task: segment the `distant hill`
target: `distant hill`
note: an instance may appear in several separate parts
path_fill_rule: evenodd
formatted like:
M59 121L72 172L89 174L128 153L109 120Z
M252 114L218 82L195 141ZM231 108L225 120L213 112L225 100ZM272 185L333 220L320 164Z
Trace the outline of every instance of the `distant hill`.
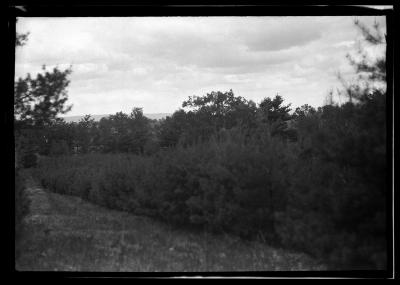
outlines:
M150 114L145 114L143 115L150 119L156 119L158 120L166 117L172 115L171 113L148 113ZM79 116L67 116L62 118L67 122L77 122L83 118L85 116L83 115ZM91 115L92 119L93 117L95 121L99 121L100 119L104 117L107 117L111 114L105 114L101 115Z

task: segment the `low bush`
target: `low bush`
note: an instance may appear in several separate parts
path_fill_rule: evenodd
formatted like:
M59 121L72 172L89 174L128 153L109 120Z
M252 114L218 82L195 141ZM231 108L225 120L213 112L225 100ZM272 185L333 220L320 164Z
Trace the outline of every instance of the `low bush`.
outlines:
M15 249L16 259L19 255L19 245L21 238L23 230L23 221L24 217L28 214L29 210L29 200L25 191L25 179L23 174L22 174L20 169L15 169L15 181L14 179L15 185L14 191L15 199Z
M95 203L111 208L154 217L172 224L202 228L216 232L230 232L246 238L262 237L266 242L304 251L331 264L336 269L380 268L385 265L385 227L381 224L385 216L381 206L383 196L360 177L355 170L313 155L307 158L301 155L304 151L298 144L287 142L270 136L268 131L260 131L252 136L233 128L222 137L215 137L209 141L184 147L179 145L175 148L160 151L150 156L127 154L91 154L79 156L50 158L42 162L36 172L45 186L61 194L78 195Z

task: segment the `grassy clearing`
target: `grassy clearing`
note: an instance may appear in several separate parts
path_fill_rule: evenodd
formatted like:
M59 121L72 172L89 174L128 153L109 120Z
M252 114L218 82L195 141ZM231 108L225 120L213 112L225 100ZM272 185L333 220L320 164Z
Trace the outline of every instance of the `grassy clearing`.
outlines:
M275 249L257 242L247 242L231 235L214 235L174 229L165 224L146 217L137 216L124 212L111 210L86 202L79 198L47 192L29 179L27 193L31 201L30 212L24 221L26 225L21 250L22 254L16 262L16 269L23 271L39 270L52 271L118 271L141 272L160 272L242 271L311 270L324 270L325 266L304 254Z

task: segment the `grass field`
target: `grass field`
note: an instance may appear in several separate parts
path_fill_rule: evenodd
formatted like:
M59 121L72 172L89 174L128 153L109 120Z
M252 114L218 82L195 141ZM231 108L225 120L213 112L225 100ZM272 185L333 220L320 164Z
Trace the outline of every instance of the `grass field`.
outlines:
M306 270L324 270L325 266L304 254L273 248L261 243L245 241L231 235L215 235L172 228L165 224L146 217L137 216L119 211L115 211L91 204L77 197L55 194L42 189L33 179L28 179L26 190L31 201L30 212L24 221L25 228L21 245L21 256L16 262L16 269L22 271L88 271L163 272L247 271Z

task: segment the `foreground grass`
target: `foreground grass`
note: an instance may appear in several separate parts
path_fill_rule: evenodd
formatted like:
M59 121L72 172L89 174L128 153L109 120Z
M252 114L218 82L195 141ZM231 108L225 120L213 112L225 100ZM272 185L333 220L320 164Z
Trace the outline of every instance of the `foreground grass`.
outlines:
M203 233L198 233L172 228L165 224L149 218L137 216L127 213L108 209L86 202L79 198L47 192L32 180L28 178L26 191L31 201L30 212L24 222L25 228L21 245L21 255L16 262L16 269L23 271L39 270L52 271L90 271L169 272L234 271L316 270L324 270L326 267L304 254L273 248L258 242L247 242L231 235L214 235Z

